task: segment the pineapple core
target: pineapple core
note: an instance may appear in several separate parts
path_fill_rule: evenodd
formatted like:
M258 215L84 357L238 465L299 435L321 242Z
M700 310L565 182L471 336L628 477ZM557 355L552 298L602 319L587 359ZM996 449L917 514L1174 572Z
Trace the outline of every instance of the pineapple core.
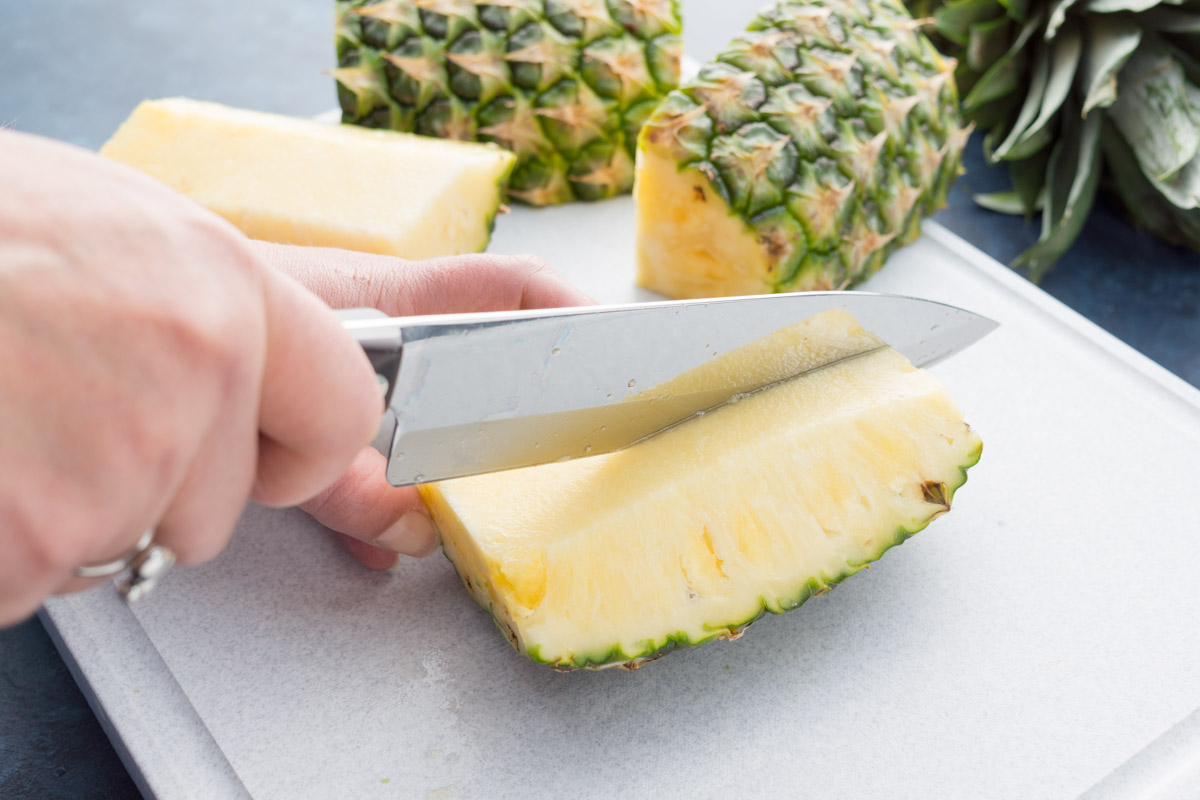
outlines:
M417 259L485 250L515 156L494 146L448 141L279 116L179 98L142 102L101 150L101 154L144 171L223 216L250 237L280 243L336 247Z
M734 636L764 612L781 613L830 588L944 513L983 446L939 381L862 329L846 311L830 311L722 356L669 382L677 389L734 374L772 381L852 352L856 355L752 394L624 450L607 455L425 485L421 489L442 534L444 549L477 602L492 613L518 651L558 669L636 665L671 649Z

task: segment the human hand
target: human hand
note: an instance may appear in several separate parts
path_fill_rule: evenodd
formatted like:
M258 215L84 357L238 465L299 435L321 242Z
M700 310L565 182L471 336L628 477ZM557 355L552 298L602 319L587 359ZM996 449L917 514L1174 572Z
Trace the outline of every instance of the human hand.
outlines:
M335 308L372 307L394 316L587 305L593 301L535 258L527 256L468 255L418 262L337 250L256 243L259 254L269 263L294 278ZM437 546L435 529L415 487L390 487L385 478L386 458L368 446L360 451L347 472L332 486L301 505L321 523L338 532L349 550L367 567L384 570L396 565L398 554L424 556Z
M202 562L221 551L248 497L273 507L298 504L333 483L378 428L382 408L373 372L365 356L328 308L289 277L267 267L248 241L224 221L144 175L71 146L0 130L0 444L0 625L31 614L47 595L91 585L72 576L78 565L108 561L129 549L145 529L156 528L156 541L172 549L182 565Z

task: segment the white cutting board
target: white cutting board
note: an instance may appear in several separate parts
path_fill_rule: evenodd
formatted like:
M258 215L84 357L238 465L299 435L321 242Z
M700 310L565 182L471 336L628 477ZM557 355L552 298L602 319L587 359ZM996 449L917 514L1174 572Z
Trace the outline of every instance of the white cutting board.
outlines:
M1001 321L999 331L935 369L984 438L984 454L948 515L862 573L791 614L761 620L741 640L675 653L636 672L559 674L518 657L464 591L442 555L404 563L392 574L369 574L303 513L248 509L227 552L206 567L179 571L131 613L107 591L53 601L46 617L138 781L157 797L351 798L708 797L1069 798L1095 788L1093 796L1114 797L1185 772L1200 723L1200 489L1200 394L934 224L924 238L901 252L864 288L916 295L958 304ZM601 302L652 299L633 288L633 205L626 198L592 205L517 211L498 220L493 251L538 253Z

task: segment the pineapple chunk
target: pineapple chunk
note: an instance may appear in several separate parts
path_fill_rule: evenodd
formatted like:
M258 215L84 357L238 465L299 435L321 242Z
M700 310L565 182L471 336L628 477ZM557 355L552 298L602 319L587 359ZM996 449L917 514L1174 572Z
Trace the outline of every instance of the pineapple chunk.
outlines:
M848 313L830 311L731 352L668 383L684 387L709 377L756 374L773 381L783 365L803 366L851 352L859 354L750 395L625 450L601 456L425 485L421 489L442 534L444 549L476 601L491 612L519 652L559 669L636 665L671 649L734 636L764 612L782 613L825 591L944 513L983 447L940 382L862 329Z
M920 221L942 205L957 174L968 132L959 119L953 60L939 56L899 0L873 0L869 3L780 0L765 10L711 62L655 108L639 133L634 192L638 213L638 285L677 298L847 288L870 277L894 249L918 237Z
M224 217L250 237L273 242L343 248L417 259L485 250L515 156L494 146L454 142L286 117L179 98L142 102L101 150L101 154L143 170Z

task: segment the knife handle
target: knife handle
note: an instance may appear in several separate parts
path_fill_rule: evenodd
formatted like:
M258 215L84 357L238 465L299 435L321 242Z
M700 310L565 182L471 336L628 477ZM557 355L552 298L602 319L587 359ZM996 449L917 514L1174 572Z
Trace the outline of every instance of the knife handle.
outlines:
M398 374L402 351L402 336L399 328L394 325L372 325L371 322L381 322L389 319L386 314L376 309L366 308L336 309L335 314L342 322L344 327L362 347L375 371L385 406L390 407L395 381Z

